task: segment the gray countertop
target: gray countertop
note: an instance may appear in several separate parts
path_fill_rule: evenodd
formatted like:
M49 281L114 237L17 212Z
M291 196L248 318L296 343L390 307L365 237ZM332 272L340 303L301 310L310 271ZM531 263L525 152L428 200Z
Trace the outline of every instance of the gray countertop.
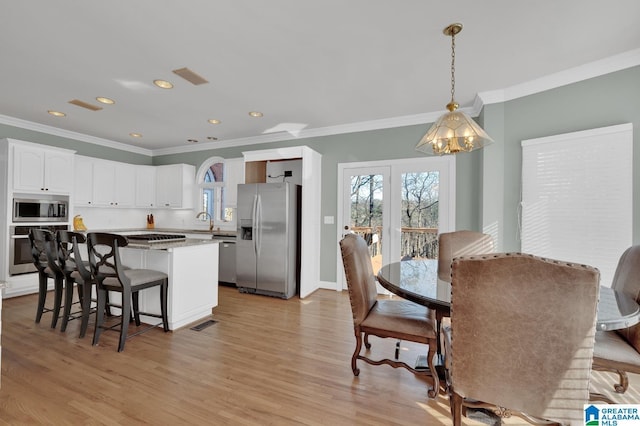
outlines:
M110 229L92 229L82 232L98 232L121 233L128 232L126 233L137 232L163 233L186 234L200 234L204 237L218 236L235 238L236 234L236 230L214 230L213 232L205 229L190 229L168 228L162 228L158 227L153 229L143 228Z
M188 239L177 241L168 242L152 243L148 243L130 242L126 247L134 249L153 250L160 250L177 249L186 247L190 247L202 245L213 244L218 244L221 242L218 240L214 240L209 238L203 239L198 239L186 238Z

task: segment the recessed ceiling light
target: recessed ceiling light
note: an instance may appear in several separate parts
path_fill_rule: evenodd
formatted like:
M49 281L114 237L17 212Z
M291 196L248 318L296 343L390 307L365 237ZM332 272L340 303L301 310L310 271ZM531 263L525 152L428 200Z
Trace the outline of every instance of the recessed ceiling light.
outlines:
M253 111L249 112L249 114L251 117L262 117L263 115L264 114L258 111Z
M141 138L142 136L142 134L133 132L128 134L131 135L129 136L136 138Z
M187 139L187 142L192 143L196 143L199 141L196 139Z
M209 136L206 138L209 140L215 141L219 139L217 137Z
M56 117L65 117L66 115L65 113L57 111L51 110L46 111L51 115L52 115Z
M96 100L101 103L110 105L115 104L115 101L112 99L105 97L96 97Z
M210 119L207 121L211 124L219 124L222 122L218 119Z
M169 89L173 88L173 84L167 81L158 79L153 81L153 83L157 86L164 89Z

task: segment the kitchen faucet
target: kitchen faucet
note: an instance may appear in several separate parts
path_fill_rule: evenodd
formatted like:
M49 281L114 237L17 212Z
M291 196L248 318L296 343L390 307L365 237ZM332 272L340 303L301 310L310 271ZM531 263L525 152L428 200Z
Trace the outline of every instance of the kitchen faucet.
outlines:
M208 215L209 221L209 231L212 232L214 227L213 217L206 211L200 211L196 216L196 218L200 218L201 216L205 216L205 220Z

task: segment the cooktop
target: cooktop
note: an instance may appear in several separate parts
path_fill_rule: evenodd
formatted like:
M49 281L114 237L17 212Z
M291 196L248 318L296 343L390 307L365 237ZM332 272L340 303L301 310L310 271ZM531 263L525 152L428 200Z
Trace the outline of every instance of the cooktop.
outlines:
M149 234L142 234L126 235L127 239L133 242L152 243L156 243L178 241L185 240L187 236L179 234L170 234L153 233Z

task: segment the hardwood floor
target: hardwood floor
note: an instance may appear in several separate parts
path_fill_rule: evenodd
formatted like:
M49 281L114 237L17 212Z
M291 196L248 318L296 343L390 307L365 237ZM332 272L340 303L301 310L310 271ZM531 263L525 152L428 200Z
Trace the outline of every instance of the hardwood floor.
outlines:
M234 288L220 287L219 304L212 317L217 323L197 332L186 328L165 334L159 328L129 339L123 353L117 353L117 332L103 332L99 346L91 346L92 324L85 339L78 339L79 321L71 321L65 334L49 327L50 314L45 314L40 324L34 324L36 295L3 300L2 316L2 379L0 393L0 424L153 424L280 425L295 424L318 425L380 425L451 424L447 399L440 395L436 400L427 400L427 384L406 371L360 363L360 377L354 377L349 366L355 342L347 293L320 290L304 300L296 298L286 300L238 293ZM387 356L393 355L395 341L372 338L373 352ZM421 346L403 342L401 358L411 364L422 350ZM631 387L621 402L639 401L637 376L630 375ZM603 381L600 390L608 393L609 383L605 373L594 373L594 384ZM470 419L463 419L464 425L482 424Z

